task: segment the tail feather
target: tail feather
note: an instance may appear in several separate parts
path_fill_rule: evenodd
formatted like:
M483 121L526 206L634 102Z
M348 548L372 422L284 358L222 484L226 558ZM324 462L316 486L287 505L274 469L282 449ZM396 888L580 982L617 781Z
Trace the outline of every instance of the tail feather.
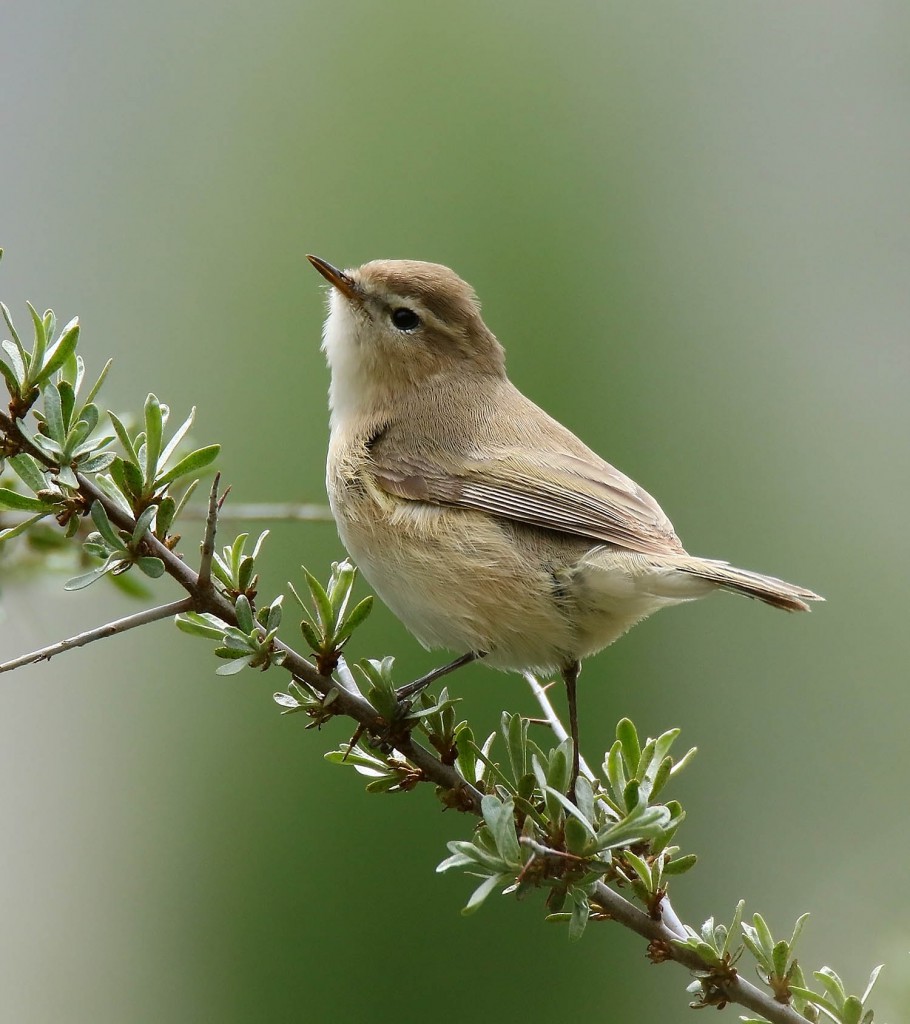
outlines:
M734 567L725 562L698 558L681 558L677 567L685 573L714 584L720 588L755 598L774 607L789 611L810 611L809 601L824 601L823 597L805 588L799 587L777 578Z

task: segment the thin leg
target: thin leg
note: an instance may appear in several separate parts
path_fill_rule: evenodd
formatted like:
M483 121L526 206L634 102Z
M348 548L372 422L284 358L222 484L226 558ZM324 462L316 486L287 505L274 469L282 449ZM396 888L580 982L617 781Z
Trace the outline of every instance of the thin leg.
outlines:
M567 692L568 704L570 733L573 743L573 755L571 781L568 795L574 802L575 796L575 785L580 771L580 760L576 692L576 685L581 665L576 661L567 666L562 672Z
M485 652L478 652L470 651L456 659L399 688L396 692L398 699L402 700L412 697L437 680L461 667L485 656Z

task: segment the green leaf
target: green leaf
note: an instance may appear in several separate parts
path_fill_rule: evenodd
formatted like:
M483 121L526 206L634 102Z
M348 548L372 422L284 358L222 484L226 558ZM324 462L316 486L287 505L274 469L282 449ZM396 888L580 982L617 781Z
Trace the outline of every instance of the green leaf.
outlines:
M305 567L303 571L311 594L318 618L318 622L326 638L331 638L334 625L334 615L328 595L319 582Z
M137 464L116 456L109 468L111 476L117 486L131 504L141 496L143 488L142 476Z
M846 992L841 980L835 971L828 967L823 967L818 971L813 972L815 977L819 980L831 998L838 1007L842 1006L846 998Z
M0 373L5 379L10 396L14 398L19 397L20 393L20 388L17 376L11 365L0 357Z
M187 634L199 636L213 640L222 641L223 629L215 624L219 621L215 617L208 613L189 612L175 617L175 623L178 629Z
M150 505L138 516L132 532L131 540L131 544L133 548L139 545L149 530L151 523L155 516L157 509L155 505Z
M114 571L119 567L125 564L122 559L109 559L105 564L87 573L72 578L64 583L63 589L67 591L72 591L82 589L89 586L108 573Z
M251 655L228 661L227 661L216 669L216 674L224 676L236 674L249 666L254 656Z
M7 488L0 487L0 509L30 512L37 512L45 515L53 511L53 506L36 498L24 495Z
M64 444L66 431L62 413L62 405L59 391L55 385L51 384L44 389L44 410L49 436L60 444Z
M2 302L0 302L0 310L9 330L18 353L24 361L25 357L25 351L19 336L12 320L8 307Z
M248 635L254 632L256 627L252 612L252 608L248 599L245 595L240 594L235 603L235 612L237 616L238 625L242 632Z
M78 317L75 317L65 326L57 343L50 353L47 360L34 379L34 383L37 385L50 378L52 374L61 368L74 352L77 345L80 329Z
M112 412L108 410L107 414L111 421L117 435L125 452L126 460L138 467L138 455L132 441L126 428L118 417Z
M216 444L198 449L184 457L171 469L155 480L155 489L158 490L182 476L201 471L215 461L220 451L220 445Z
M567 813L579 821L591 838L596 839L597 835L591 823L587 820L579 809L565 794L551 786L547 785L543 790L547 798L548 806L550 798L560 804ZM555 819L556 815L550 814L551 819Z
M188 416L178 428L162 452L159 462L161 466L166 465L172 455L194 422L196 412L196 408L192 407Z
M863 1013L863 1008L862 1004L857 997L852 995L847 997L844 1003L842 1011L842 1018L843 1024L859 1024Z
M346 618L335 635L335 640L336 644L348 638L366 619L371 612L374 601L373 595L369 595L358 603Z
M106 510L101 502L96 500L91 506L90 513L93 522L96 528L110 548L114 550L122 549L125 544L109 520Z
M4 340L0 345L7 354L9 366L17 383L16 393L20 393L26 388L27 382L27 372L24 354L19 351L11 342Z
M580 814L589 822L593 823L595 819L594 800L593 790L590 781L583 775L579 775L575 785L576 806L577 806Z
M20 479L35 493L47 489L47 477L38 463L31 455L21 453L12 457L8 460L11 467Z
M155 395L150 393L145 401L144 412L146 443L144 485L150 491L156 479L162 442L163 428L163 413L161 405Z
M884 965L879 965L871 972L869 980L861 998L862 1003L865 1004L871 993L882 970ZM803 919L809 915L803 915L798 924L803 921Z
M569 922L568 935L570 941L577 941L581 938L589 918L590 911L589 902L586 894L581 889L573 888L572 893L573 905Z
M78 468L81 473L97 473L109 468L117 457L113 452L100 452L78 462Z
M0 544L23 534L29 530L35 523L46 517L47 513L40 513L19 523L12 527L0 531Z
M466 916L474 913L497 887L506 881L507 876L501 874L497 874L487 878L484 882L475 889L461 913Z
M641 749L636 728L630 719L624 718L618 722L616 729L616 736L621 745L621 750L628 776L634 776L637 772L641 755Z
M101 371L95 383L90 390L83 403L83 408L89 405L97 395L112 365L113 359L108 359ZM77 356L77 366L80 368L76 380L75 390L78 391L83 369L81 357Z
M71 385L67 380L62 380L56 385L60 396L63 422L67 431L73 422L72 415L75 404L75 394ZM79 442L74 440L71 432L66 442L71 450ZM86 423L83 428L85 437L93 429L93 425Z
M510 864L516 864L521 862L521 852L515 830L514 811L514 805L511 799L500 801L496 796L487 795L482 798L481 807L484 819L492 834L498 851L504 861Z
M32 317L34 327L35 341L29 364L30 373L38 373L43 365L47 343L47 334L44 320L31 303L27 302L27 306ZM30 384L34 384L34 380L30 380Z
M583 856L591 844L591 837L577 817L571 816L566 819L564 827L564 834L566 846L568 851L578 856Z
M691 853L682 856L673 858L664 864L664 875L679 875L691 869L697 863L697 854Z
M159 578L164 574L165 570L164 562L160 558L153 556L141 556L135 560L136 567L145 575L150 578Z

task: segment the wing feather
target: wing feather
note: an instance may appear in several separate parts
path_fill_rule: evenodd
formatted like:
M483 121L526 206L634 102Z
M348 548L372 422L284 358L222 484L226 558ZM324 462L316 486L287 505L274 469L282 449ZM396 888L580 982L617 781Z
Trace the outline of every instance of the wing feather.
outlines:
M385 452L374 452L373 472L380 487L392 495L411 500L472 509L525 524L606 543L634 551L651 554L680 553L684 550L671 524L654 499L630 479L592 453L589 458L567 453L534 453L533 461L525 448L501 448L484 458L459 459L457 470L449 454L396 458Z

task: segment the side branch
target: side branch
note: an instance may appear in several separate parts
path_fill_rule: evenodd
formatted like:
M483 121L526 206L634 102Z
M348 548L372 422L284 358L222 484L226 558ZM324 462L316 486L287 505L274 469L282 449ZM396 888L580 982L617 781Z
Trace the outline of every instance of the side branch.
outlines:
M162 605L113 621L0 665L0 673L8 672L23 666L49 660L56 655L127 631L152 622L191 610L196 605L192 597Z

